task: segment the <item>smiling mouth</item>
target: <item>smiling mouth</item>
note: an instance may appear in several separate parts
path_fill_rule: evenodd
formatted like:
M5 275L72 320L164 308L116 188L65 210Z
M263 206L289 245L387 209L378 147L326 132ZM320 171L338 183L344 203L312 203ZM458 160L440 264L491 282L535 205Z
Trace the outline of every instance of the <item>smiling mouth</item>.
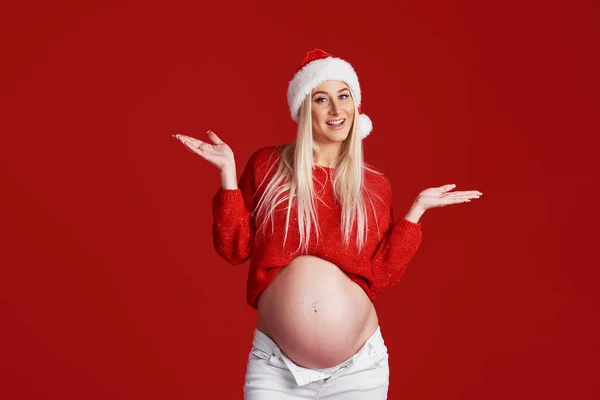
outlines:
M347 119L340 119L338 120L327 121L326 123L327 125L333 128L338 128L342 126L346 120Z

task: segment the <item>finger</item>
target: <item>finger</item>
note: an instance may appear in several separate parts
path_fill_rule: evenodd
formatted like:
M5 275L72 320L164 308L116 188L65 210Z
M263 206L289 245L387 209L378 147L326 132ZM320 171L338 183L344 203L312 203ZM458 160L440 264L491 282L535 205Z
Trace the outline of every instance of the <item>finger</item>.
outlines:
M450 193L443 197L438 198L436 201L437 205L433 206L436 207L444 207L449 205L472 202L470 201L474 198L473 197L465 196L453 196L454 193Z
M449 191L455 188L457 186L454 184L447 184L437 188L439 189L444 193Z
M181 139L182 144L190 151L197 154L199 150L198 149L196 146L187 139L183 138L184 139Z
M210 148L210 145L206 143L201 143L200 146L196 146L193 142L192 144L189 140L186 140L184 144L185 147L192 152L203 157L203 158L208 159L209 155L210 154L206 152L208 145Z
M460 196L455 198L455 200L459 202L466 201L466 200L470 201L474 199L478 199L480 197L477 195L470 195L466 196Z
M224 144L224 143L213 131L209 130L208 129L207 133L210 139L216 144Z
M187 139L191 137L181 134L175 134L172 136L179 140L183 143L184 139Z
M204 151L211 150L213 149L213 145L210 144L197 139L193 139L193 140L189 142L196 148Z
M479 197L480 196L472 197L474 196L470 196L466 197L459 197L454 200L458 203L469 202L470 202L475 199L478 199Z
M456 197L460 197L477 198L481 195L477 192L473 192L467 191L469 192L456 192L446 193L441 196L445 197L449 197L452 198Z
M453 192L455 193L459 193L467 195L482 195L482 192L475 190L468 190L470 191L465 191Z
M192 139L187 139L187 141L188 145L192 146L194 149L202 151L209 151L212 149L212 145L197 139L191 138Z
M190 143L197 147L199 147L202 143L206 143L198 139L192 137L186 136L184 136L184 139L188 141Z
M477 192L473 193L469 192L461 195L461 197L472 199L476 199L480 198L481 194L480 196Z
M183 144L189 149L196 153L198 153L200 150L200 145L199 145L194 141L189 138L183 138L182 141ZM202 144L204 143L199 143Z
M185 140L190 138L188 136L181 134L176 134L174 135L173 135L176 139L180 140L181 143L185 144Z
M444 205L460 204L461 203L469 202L472 200L468 198L459 198L461 197L450 198L446 197L441 199L442 200Z

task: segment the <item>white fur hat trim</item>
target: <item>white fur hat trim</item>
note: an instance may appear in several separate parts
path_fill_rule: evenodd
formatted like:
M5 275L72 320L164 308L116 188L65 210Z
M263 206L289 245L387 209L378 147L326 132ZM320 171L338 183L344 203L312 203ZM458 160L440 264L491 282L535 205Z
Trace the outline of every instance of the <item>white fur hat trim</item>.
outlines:
M361 92L357 74L351 65L344 60L333 57L326 57L328 58L317 59L310 62L300 69L289 83L287 94L287 98L291 116L294 121L298 122L299 110L304 99L314 88L323 82L329 80L338 80L343 81L348 85L350 89L357 108L361 106ZM364 114L360 114L358 128L360 136L364 139L372 130L372 123L368 116Z

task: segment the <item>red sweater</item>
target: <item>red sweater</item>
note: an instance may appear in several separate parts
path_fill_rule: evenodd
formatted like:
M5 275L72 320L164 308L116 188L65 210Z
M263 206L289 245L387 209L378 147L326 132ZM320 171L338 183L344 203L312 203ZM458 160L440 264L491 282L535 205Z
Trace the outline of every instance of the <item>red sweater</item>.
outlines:
M372 302L376 297L376 293L389 287L398 282L422 240L421 224L411 222L403 218L394 223L390 183L385 177L366 170L364 180L371 195L372 207L367 197L366 204L368 223L368 234L365 246L359 253L356 243L356 222L351 235L349 247L345 248L340 228L341 206L335 201L332 180L328 175L334 169L317 167L313 169L316 195L321 197L326 206L320 201L315 201L321 236L317 244L316 233L312 228L308 253L293 253L298 249L299 239L296 202L290 214L290 222L285 248L283 244L285 229L286 212L274 213L274 234L271 234L271 221L264 227L266 234L255 232L256 223L254 209L267 184L276 171L279 160L279 154L275 146L261 148L252 154L239 180L238 189L233 190L220 188L213 199L213 239L216 252L232 265L237 265L251 259L247 284L247 303L256 309L258 297L280 270L300 254L310 254L332 262L345 272L352 280L362 287ZM373 214L374 207L377 219Z

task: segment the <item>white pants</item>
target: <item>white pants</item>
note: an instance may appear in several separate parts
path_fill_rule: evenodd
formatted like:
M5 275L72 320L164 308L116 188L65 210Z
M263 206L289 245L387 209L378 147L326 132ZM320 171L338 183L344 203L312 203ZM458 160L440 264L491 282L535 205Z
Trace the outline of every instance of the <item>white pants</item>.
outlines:
M323 369L309 369L297 365L286 356L272 339L255 328L252 351L250 351L245 379L244 400L278 400L307 399L382 400L387 398L389 382L389 356L379 326L375 332L355 355L337 366Z

